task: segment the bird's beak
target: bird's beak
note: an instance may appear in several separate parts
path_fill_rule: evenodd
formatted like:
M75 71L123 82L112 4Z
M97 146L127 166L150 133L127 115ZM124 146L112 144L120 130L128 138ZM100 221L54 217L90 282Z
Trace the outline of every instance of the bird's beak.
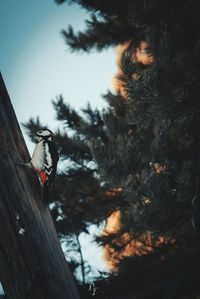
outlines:
M29 134L29 137L37 141L38 139L37 135L33 134Z

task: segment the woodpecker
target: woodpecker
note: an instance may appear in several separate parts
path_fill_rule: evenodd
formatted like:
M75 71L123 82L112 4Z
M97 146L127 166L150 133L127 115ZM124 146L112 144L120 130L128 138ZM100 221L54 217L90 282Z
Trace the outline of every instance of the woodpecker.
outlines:
M28 163L17 163L18 165L31 167L37 174L42 188L43 194L43 200L46 205L48 197L49 190L53 184L56 172L58 160L59 160L59 155L56 147L53 141L52 142L52 137L53 133L48 129L45 128L38 131L34 137L37 142L30 162Z
M53 133L48 129L41 129L36 133L35 138L37 141L37 143L32 156L30 163L32 167L36 172L38 175L41 185L43 189L43 199L46 203L48 195L49 190L52 185L53 184L56 172L58 160L59 160L59 155L55 145L52 140L52 137Z

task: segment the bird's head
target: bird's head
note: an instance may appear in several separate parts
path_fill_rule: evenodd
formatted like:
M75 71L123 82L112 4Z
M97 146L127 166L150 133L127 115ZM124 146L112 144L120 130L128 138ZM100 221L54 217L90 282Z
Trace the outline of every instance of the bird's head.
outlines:
M52 136L53 134L51 130L45 128L43 129L39 129L41 130L37 131L35 138L37 141L46 140L50 140L50 141L52 140Z

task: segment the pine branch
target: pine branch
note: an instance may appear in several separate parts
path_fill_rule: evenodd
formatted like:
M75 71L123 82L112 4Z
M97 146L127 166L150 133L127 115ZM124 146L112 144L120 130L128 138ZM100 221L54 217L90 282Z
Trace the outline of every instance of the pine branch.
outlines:
M28 121L29 122L23 123L22 124L22 125L25 129L28 136L30 137L31 141L35 143L36 141L34 137L37 131L38 131L42 128L48 128L47 124L45 127L42 123L41 124L39 117L36 117L35 120L32 116Z
M57 120L62 121L64 121L67 126L72 129L75 130L79 127L80 127L83 122L83 124L85 123L83 119L78 114L74 109L70 108L70 106L65 104L62 95L58 96L60 97L57 97L56 101L52 101L53 107L56 112L56 114Z
M82 50L88 52L92 48L96 48L97 51L101 51L101 50L109 47L110 46L115 46L128 40L133 36L134 30L124 22L119 24L113 19L104 21L98 21L96 16L92 16L92 19L87 21L87 29L83 32L79 32L75 34L71 26L68 27L68 30L62 30L62 34L66 42L70 47L72 51Z

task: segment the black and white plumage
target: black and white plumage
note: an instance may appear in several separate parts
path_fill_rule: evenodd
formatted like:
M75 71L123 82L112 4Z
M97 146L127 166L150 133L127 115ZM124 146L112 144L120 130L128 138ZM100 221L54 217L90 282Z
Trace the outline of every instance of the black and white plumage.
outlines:
M52 140L52 132L48 129L41 129L36 133L35 138L37 141L37 143L32 156L30 163L31 165L38 175L41 185L43 189L43 199L46 203L49 190L54 180L56 172L58 160L59 160L59 155L55 145Z

